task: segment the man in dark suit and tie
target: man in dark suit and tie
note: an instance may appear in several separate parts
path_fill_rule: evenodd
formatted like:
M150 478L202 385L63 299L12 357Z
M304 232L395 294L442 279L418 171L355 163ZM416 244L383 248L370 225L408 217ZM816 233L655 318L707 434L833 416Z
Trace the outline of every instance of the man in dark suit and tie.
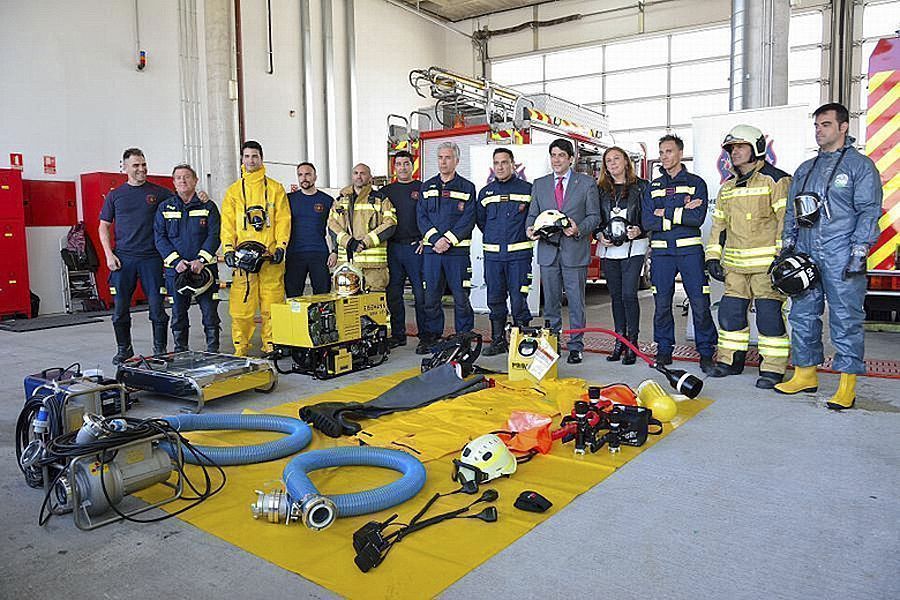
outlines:
M541 283L544 301L544 312L553 330L559 332L562 328L561 306L564 289L568 300L570 327L576 329L585 327L585 289L587 269L590 259L592 233L601 222L597 183L590 176L575 172L572 168L574 149L571 141L560 138L550 144L550 158L552 173L535 180L526 224L528 236L532 239L538 239L533 226L538 215L543 211L552 209L561 211L568 217L570 224L564 231L558 246L541 239L538 244L537 256L541 271ZM583 334L575 334L568 341L569 354L567 362L574 365L583 361Z

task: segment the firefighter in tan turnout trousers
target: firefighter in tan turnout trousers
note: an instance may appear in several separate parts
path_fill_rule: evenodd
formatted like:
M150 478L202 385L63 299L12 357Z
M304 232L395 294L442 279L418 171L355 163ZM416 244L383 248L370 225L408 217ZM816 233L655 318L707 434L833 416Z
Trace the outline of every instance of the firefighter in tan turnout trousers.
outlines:
M328 228L334 234L338 250L338 264L351 263L361 270L365 279L366 287L371 291L385 291L388 281L387 239L393 234L397 224L394 207L389 199L383 198L372 190L370 168L364 164L358 164L353 168L352 178L353 184L341 190L331 209L328 220Z
M721 146L730 154L733 174L721 187L713 214L712 226L706 252L706 265L710 276L725 283L725 292L718 309L719 337L717 365L710 375L716 378L742 373L750 339L747 313L752 299L755 303L757 327L759 331L758 345L761 361L756 387L769 390L782 381L786 369L790 348L782 311L785 298L772 287L767 270L781 248L781 240L790 176L766 162L766 140L760 129L747 125L737 125L726 136Z

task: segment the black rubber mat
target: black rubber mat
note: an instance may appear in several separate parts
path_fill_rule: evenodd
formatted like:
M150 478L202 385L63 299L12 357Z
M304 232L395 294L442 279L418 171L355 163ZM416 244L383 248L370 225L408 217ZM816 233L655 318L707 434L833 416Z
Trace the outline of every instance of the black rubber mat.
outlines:
M20 333L92 323L101 321L102 319L85 315L77 314L61 314L59 315L53 315L41 316L31 319L16 319L0 321L0 330Z

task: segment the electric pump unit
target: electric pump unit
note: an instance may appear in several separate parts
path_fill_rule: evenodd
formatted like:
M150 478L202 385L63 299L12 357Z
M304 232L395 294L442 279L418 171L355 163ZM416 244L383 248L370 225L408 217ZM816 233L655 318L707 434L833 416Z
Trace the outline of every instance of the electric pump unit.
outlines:
M275 367L281 373L305 373L320 379L326 379L347 373L379 365L387 359L389 352L387 341L388 331L388 312L384 292L353 295L326 294L297 297L271 306ZM289 368L281 366L288 357L293 362Z

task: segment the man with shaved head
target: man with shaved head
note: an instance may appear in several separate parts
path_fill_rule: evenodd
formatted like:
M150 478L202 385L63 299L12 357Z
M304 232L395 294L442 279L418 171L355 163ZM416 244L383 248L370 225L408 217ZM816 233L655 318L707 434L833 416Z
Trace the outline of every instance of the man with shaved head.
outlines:
M330 211L328 226L336 241L339 265L350 263L362 270L368 291L385 291L388 282L387 253L387 239L394 233L397 224L395 211L391 201L374 192L371 185L372 176L370 167L361 163L354 166L352 173L352 184L341 190Z

